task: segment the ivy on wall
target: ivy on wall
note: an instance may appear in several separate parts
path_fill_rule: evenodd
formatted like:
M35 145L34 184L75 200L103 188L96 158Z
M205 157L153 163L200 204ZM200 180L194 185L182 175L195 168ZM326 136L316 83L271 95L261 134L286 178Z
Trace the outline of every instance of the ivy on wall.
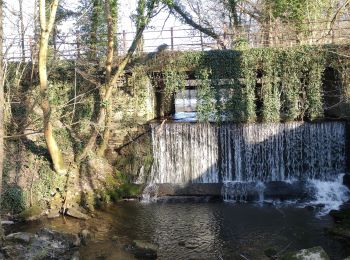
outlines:
M186 87L186 71L195 72L195 78L198 82L198 97L197 110L202 121L212 119L221 120L222 116L234 122L253 122L257 121L270 122L276 122L308 119L312 120L321 119L324 115L323 89L322 87L324 70L331 63L328 47L306 46L297 47L269 48L196 52L163 53L146 62L149 71L155 70L163 72L166 91L170 95Z

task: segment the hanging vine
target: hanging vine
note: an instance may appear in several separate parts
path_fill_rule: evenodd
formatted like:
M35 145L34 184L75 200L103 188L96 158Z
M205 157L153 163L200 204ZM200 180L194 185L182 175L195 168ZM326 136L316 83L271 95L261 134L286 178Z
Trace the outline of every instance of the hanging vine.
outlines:
M274 122L298 120L315 120L323 117L324 112L323 89L323 75L327 64L338 64L326 47L310 46L299 46L297 47L250 49L198 52L166 52L147 62L147 68L150 72L155 68L162 70L166 93L170 95L186 87L187 71L195 72L195 78L198 83L198 96L197 109L202 120L206 120L214 115L217 120L221 120L223 116L227 119L236 122L253 122L259 120L266 122ZM345 73L340 73L343 78Z

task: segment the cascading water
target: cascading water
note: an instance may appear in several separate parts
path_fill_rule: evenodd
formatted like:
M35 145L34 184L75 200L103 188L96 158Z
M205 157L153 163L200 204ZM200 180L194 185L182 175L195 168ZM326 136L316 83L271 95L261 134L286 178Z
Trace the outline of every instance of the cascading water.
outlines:
M154 164L147 182L151 184L169 183L174 184L199 183L223 183L223 197L227 200L244 200L249 190L255 189L261 200L263 196L263 183L278 181L290 182L296 180L301 181L327 183L337 183L339 175L345 172L346 168L345 143L345 124L340 122L305 123L301 122L290 122L292 123L256 124L243 125L226 123L222 125L199 123L186 123L152 124L152 132ZM341 201L346 192L342 192ZM337 193L337 188L332 191Z

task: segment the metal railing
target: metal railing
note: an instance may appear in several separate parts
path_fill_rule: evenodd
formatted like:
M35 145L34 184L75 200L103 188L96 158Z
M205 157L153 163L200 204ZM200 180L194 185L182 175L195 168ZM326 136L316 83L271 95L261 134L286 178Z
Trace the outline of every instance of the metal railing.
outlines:
M297 29L287 24L253 25L246 25L230 29L224 27L220 28L209 28L215 31L227 49L232 49L243 46L251 48L274 46L293 46L298 45L345 44L350 43L350 20L337 21L333 24L327 21L323 21L301 24ZM142 45L140 52L153 52L159 49L165 49L171 51L183 51L194 50L203 51L221 48L220 44L212 38L207 36L195 29L185 26L180 27L164 28L160 29L152 28L147 29L144 33ZM50 46L53 53L57 58L64 59L77 59L92 51L91 47L88 43L89 35L76 33L71 33L63 35L58 35L54 43L52 42ZM24 38L25 48L22 52L21 43L22 39L18 36L10 37L4 39L5 53L5 58L9 60L30 60L36 57L38 47L34 36ZM122 31L116 34L116 44L117 55L125 55L132 42L135 32ZM99 39L96 45L95 51L102 57L105 53L106 47L106 35L99 35Z

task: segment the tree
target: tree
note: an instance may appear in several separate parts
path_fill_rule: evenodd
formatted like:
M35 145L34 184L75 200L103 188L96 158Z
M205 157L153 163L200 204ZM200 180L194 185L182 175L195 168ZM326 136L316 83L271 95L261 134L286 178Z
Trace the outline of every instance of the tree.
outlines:
M4 94L4 81L3 60L3 0L0 0L0 200L1 202L2 186L3 167L4 161L4 128L5 130L4 121L4 109L5 105ZM0 223L0 238L2 238L3 234L2 226Z
M58 6L59 0L54 0L50 6L48 6L45 0L40 0L39 4L40 26L41 31L40 36L39 59L39 70L40 86L41 106L43 111L43 115L44 133L46 143L49 153L53 163L54 169L58 173L65 173L66 171L61 152L54 136L52 123L51 122L51 108L49 98L47 67L48 46L50 34L52 31L55 21L56 14ZM47 12L49 16L47 20Z
M102 94L101 100L101 104L99 108L98 115L93 125L92 133L81 154L77 158L78 162L84 159L92 150L95 146L97 137L99 133L99 126L106 125L106 117L108 110L108 105L110 101L113 89L116 85L118 80L123 74L125 68L131 59L139 44L142 39L143 32L153 17L156 8L159 2L158 0L138 0L138 7L146 2L146 12L142 18L141 22L142 21L136 31L136 34L128 51L125 56L118 65L118 67L114 75L111 74L110 80L104 84ZM106 130L109 131L109 129Z
M117 0L105 0L105 14L108 31L107 37L108 37L106 64L105 66L106 74L105 80L107 88L110 83L112 74L112 70L114 50L115 45L114 40L114 36L116 32L117 20ZM106 111L105 128L104 128L102 141L98 151L98 153L101 157L103 155L107 147L110 136L111 112L111 105L107 103L103 105L107 106ZM101 96L104 94L101 92Z

